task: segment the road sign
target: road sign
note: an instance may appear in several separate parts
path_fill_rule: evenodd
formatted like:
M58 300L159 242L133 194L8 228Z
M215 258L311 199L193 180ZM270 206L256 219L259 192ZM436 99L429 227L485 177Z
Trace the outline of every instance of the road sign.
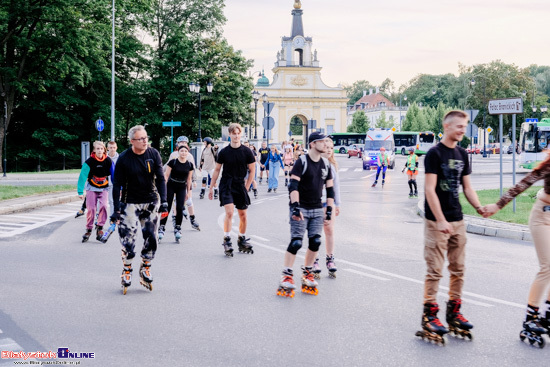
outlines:
M270 116L265 116L262 121L262 125L265 130L270 130L274 128L275 123L274 119Z
M396 132L397 129L394 127L392 127L391 131Z
M527 118L526 117L525 122L539 122L538 118Z
M465 112L469 115L470 119L470 122L473 122L477 116L479 112L479 110L465 110Z
M274 105L274 103L272 102L263 102L263 106L265 111L267 115L270 115L273 109Z
M162 121L163 127L181 127L181 121L169 121L165 122L163 122Z
M442 138L443 134L441 133L439 133L438 136L440 139Z
M489 114L493 115L502 114L518 114L523 113L523 102L522 98L509 98L503 99L490 100L488 104L488 108Z
M104 121L100 119L99 119L95 122L96 130L100 132L104 130Z
M467 127L466 135L468 138L477 137L478 137L478 127L476 124L470 123L469 123Z
M489 134L494 130L490 127L489 126L486 130Z

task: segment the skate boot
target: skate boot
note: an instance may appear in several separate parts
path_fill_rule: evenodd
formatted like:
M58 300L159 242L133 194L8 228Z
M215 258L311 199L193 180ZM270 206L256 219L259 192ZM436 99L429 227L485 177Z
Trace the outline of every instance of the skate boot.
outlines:
M318 284L315 278L312 267L302 267L303 272L302 279L302 292L314 295L318 294L317 284L318 286Z
M104 232L103 231L103 226L96 226L96 240L100 241L103 236Z
M268 190L268 192L269 194L272 190L270 187Z
M142 258L142 262L140 268L140 282L143 286L151 291L153 290L152 284L153 280L153 279L150 272L151 261Z
M181 231L181 227L180 225L176 225L174 229L174 234L176 243L180 244L180 240L182 236Z
M256 200L258 196L258 190L257 189L253 189L254 197Z
M259 179L258 183L261 184L262 182L262 178L259 178Z
M377 183L377 180L375 180L371 187L375 187Z
M218 199L218 190L216 187L214 190L214 199Z
M435 342L436 344L443 345L445 344L445 338L442 336L449 331L444 327L440 321L437 316L439 309L438 305L435 303L433 304L427 303L424 304L424 308L421 325L423 330L417 331L415 335L424 339Z
M332 255L326 255L326 266L328 270L330 279L331 278L336 278L336 274L337 268L334 261L334 256Z
M85 209L81 209L76 213L75 218L77 218L84 215L85 213Z
M205 190L203 187L200 192L199 198L202 199L204 199L205 191Z
M459 299L457 300L450 300L447 304L446 316L446 320L449 326L449 332L453 335L458 336L472 340L473 337L470 331L474 326L460 313L461 304L461 300Z
M320 279L321 268L320 267L318 262L319 260L320 259L316 258L313 265L313 271L315 279Z
M285 187L288 186L288 179L285 178Z
M254 253L253 248L254 247L247 242L251 239L249 238L245 238L245 236L239 236L238 239L238 251L240 252L252 254Z
M545 340L541 335L549 332L542 324L541 319L539 315L539 308L528 305L526 319L523 325L523 329L520 333L520 338L523 342L526 338L530 344L530 345L534 345L536 343L538 347L542 349L545 344Z
M385 179L383 179L381 184L382 186L383 187L385 183Z
M414 193L414 197L418 197L418 191L415 191Z
M158 233L158 237L159 241L162 240L165 234L165 225L160 225L159 228Z
M273 191L275 194L277 192L277 188L274 188Z
M227 257L233 257L233 250L232 246L231 239L229 236L225 236L224 239L224 243L223 241L222 245L224 248L224 252Z
M195 216L193 215L190 216L190 221L192 228L197 230L200 231L200 227L198 223L195 219Z
M544 314L540 319L541 325L546 329L548 334L550 335L550 301L547 300L545 304L546 308L545 316Z
M91 236L92 230L93 229L86 229L86 231L84 235L82 237L82 241L83 243L88 241Z
M122 273L121 278L121 283L123 290L123 292L124 296L127 292L127 288L131 285L131 279L132 281L131 274L133 270L131 264L124 264Z
M410 191L409 194L409 196L408 196L410 199L413 198L413 194L414 196L413 191Z
M294 283L293 277L293 273L292 269L285 269L282 273L282 275L277 293L278 296L293 298L295 294L295 289L296 287Z

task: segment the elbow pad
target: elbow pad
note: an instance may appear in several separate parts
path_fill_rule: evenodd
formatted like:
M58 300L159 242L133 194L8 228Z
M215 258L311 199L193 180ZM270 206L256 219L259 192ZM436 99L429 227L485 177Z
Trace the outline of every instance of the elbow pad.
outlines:
M289 193L293 192L294 191L298 191L298 189L299 181L295 179L290 179L289 186Z
M327 199L329 198L334 199L335 197L335 192L333 187L327 187L326 190L327 195Z

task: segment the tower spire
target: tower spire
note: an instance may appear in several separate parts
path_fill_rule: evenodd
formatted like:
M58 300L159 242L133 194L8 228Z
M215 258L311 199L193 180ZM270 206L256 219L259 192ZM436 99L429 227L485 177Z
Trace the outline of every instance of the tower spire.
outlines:
M295 0L294 6L294 10L292 12L293 19L291 33L291 38L294 38L296 36L304 36L303 24L302 19L303 10L301 10L301 1L299 0Z

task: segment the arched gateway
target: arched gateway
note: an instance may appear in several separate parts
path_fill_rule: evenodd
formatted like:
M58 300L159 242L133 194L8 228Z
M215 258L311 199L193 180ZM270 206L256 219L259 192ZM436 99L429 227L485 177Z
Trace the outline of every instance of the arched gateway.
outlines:
M348 99L342 87L333 88L325 85L321 79L319 62L317 58L317 51L312 48L312 37L305 37L303 29L301 3L296 1L292 13L292 29L290 37L282 37L282 49L277 52L277 61L275 62L273 82L269 84L264 75L255 86L260 95L267 94L269 101L275 103L270 115L275 121L275 126L270 135L270 140L281 142L289 139L289 132L299 130L298 125L300 120L303 126L313 119L314 130L321 130L328 134L335 132L346 132L346 110ZM263 105L258 103L258 122L264 115ZM299 134L291 133L295 140L302 140L305 129ZM258 137L265 136L261 123L258 129ZM313 130L309 129L308 134Z

